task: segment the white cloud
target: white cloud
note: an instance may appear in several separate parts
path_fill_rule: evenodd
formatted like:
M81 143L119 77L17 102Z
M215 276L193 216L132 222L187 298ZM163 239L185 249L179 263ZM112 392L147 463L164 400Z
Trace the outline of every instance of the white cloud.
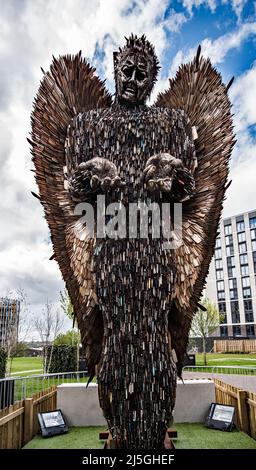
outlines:
M212 12L214 12L216 8L216 4L217 4L216 0L183 0L182 4L188 11L191 16L193 13L193 8L197 8L203 5L204 6L208 7L211 11Z
M252 22L248 23L245 23L238 28L233 31L221 36L214 40L206 38L201 41L202 55L210 58L213 64L217 64L222 63L224 59L227 55L232 49L238 49L242 44L246 40L250 37L256 35L256 22ZM179 50L176 54L172 61L170 69L170 76L173 76L176 72L178 68L181 63L185 63L193 59L196 53L197 46L185 50Z
M238 20L240 20L242 12L244 7L247 2L247 0L231 0L232 6L233 9L237 16Z
M182 4L187 10L191 17L193 14L193 9L200 8L198 7L204 6L210 9L212 13L214 13L216 9L217 6L221 4L229 4L235 13L238 19L238 21L240 21L241 15L244 7L247 2L247 0L223 0L219 1L215 0L183 0Z
M1 166L0 211L1 228L0 235L0 296L5 294L8 290L23 287L29 295L32 305L33 312L39 312L48 297L50 302L56 303L63 284L57 264L49 260L52 250L49 240L49 232L39 203L30 194L31 190L38 192L30 169L32 166L29 146L26 140L29 132L32 103L42 77L40 66L47 70L54 55L76 53L81 49L84 56L100 70L102 78L107 78L107 86L113 90L113 70L112 59L113 51L125 42L123 38L132 32L139 35L144 34L153 42L160 60L167 45L167 31L177 32L186 20L185 15L171 10L164 20L164 16L168 5L168 0L139 0L135 2L128 0L98 0L93 2L89 0L52 0L48 2L41 0L34 2L27 0L14 0L1 3L0 56L1 90L0 97L0 126L1 130L0 153ZM97 49L101 52L100 58L95 53Z
M253 67L237 78L231 89L231 100L233 104L234 122L237 142L233 152L230 176L232 183L228 191L224 209L225 216L229 216L233 214L255 209L256 205L256 192L255 185L256 163L256 111L255 107L256 97L256 62ZM253 132L248 128L253 128Z
M237 132L242 132L249 126L256 125L256 105L255 107L256 99L256 61L252 67L236 80L235 81L231 89L231 97L234 104L235 120L236 128Z

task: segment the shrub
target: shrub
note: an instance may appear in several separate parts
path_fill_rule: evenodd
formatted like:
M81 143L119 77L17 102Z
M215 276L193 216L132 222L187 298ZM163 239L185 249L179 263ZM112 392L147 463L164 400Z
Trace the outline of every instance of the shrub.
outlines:
M5 350L1 347L0 348L0 378L4 378L5 376L7 360L7 354Z
M49 371L49 373L55 373L64 372L77 371L77 350L76 346L64 345L60 345L58 346L49 346L45 349L45 353L46 369L48 372L48 366L51 355L51 361Z

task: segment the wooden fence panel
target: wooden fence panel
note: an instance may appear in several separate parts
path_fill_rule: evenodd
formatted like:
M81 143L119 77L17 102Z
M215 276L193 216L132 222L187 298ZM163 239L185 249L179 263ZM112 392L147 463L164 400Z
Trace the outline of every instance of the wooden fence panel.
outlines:
M247 395L247 402L249 410L249 416L250 430L250 434L255 440L256 438L256 394L254 393L248 392Z
M256 394L247 392L229 384L227 384L222 381L218 379L215 379L215 390L216 402L228 405L234 405L236 412L234 421L237 428L244 432L248 434L256 440Z
M37 413L44 411L50 411L56 409L57 387L55 386L35 394L30 398L18 402L0 411L0 449L19 449L24 445L31 440L34 435L38 432L39 428L38 424Z
M256 340L251 339L253 340L245 339L247 340L214 340L214 352L217 353L255 353L256 351Z
M0 412L0 449L16 449L22 447L23 437L23 425L24 405L23 401L19 401L7 408L6 408Z

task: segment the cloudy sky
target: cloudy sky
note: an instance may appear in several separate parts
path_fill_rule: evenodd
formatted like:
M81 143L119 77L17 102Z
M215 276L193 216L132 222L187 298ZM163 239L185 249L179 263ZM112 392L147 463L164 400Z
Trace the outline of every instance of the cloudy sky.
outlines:
M140 35L144 33L154 44L162 67L153 97L167 86L169 76L173 75L182 61L187 61L192 57L200 42L204 56L209 56L222 75L225 83L234 75L235 81L230 91L233 107L237 138L237 144L233 154L230 173L233 182L228 192L224 213L227 216L255 208L256 204L256 104L256 2L251 0L136 0L0 0L0 79L1 83L0 104L0 120L1 132L0 147L1 169L0 200L0 296L4 295L11 289L24 288L30 299L32 313L37 314L47 300L56 303L63 285L57 264L49 259L52 252L48 230L40 204L31 196L30 191L35 190L29 146L26 140L30 129L30 114L33 100L42 76L40 68L48 69L53 55L82 52L89 62L95 66L101 78L106 78L108 88L113 92L112 52L124 42L123 38L132 32Z

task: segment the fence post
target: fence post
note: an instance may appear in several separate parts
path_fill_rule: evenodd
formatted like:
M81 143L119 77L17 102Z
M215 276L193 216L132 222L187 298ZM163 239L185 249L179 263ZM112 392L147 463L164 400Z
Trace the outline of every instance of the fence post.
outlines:
M33 398L26 398L24 404L24 444L25 444L31 440L33 436Z
M243 390L238 390L237 396L238 402L238 419L239 425L241 430L246 433L249 434L250 431L249 426L249 421L247 403L246 405L247 392Z

